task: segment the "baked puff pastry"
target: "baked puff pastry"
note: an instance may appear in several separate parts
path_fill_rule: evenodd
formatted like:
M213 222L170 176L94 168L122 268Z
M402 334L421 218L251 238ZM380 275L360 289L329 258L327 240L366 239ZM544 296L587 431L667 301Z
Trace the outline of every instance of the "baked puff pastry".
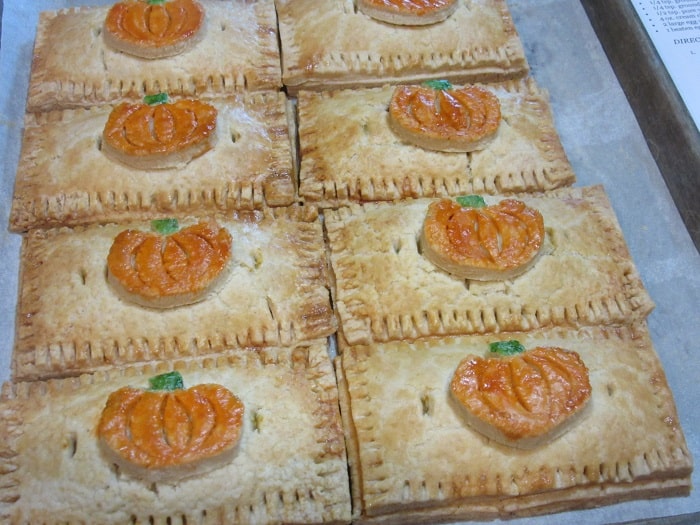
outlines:
M356 6L354 2L343 0L276 0L282 56L282 80L291 95L301 90L319 90L378 86L387 83L408 83L442 77L456 83L500 80L525 77L529 70L524 51L505 0L460 0L455 10L445 19L429 25L407 27L374 19Z
M124 152L117 156L103 150L103 133L114 107L108 106L56 111L39 114L27 114L10 219L10 229L20 231L35 228L158 217L170 213L193 213L292 205L296 200L297 189L291 140L294 133L285 95L279 92L258 92L234 95L225 99L207 100L216 111L215 128L207 141L209 149L195 158L184 159L175 151L177 163L168 167L158 157L154 162L130 164L123 163ZM150 133L156 127L147 122L136 131ZM172 98L170 106L183 99ZM148 141L155 141L149 134Z
M72 107L101 105L126 98L140 98L155 91L165 91L178 96L215 96L243 90L278 90L281 86L280 59L277 41L277 23L273 0L252 1L238 0L223 2L215 0L197 0L204 13L201 29L194 35L196 42L168 57L141 58L115 48L104 27L111 6L74 8L42 12L39 17L28 91L27 110L33 112Z
M131 363L173 359L187 356L210 355L237 348L287 345L333 334L337 326L331 303L322 227L316 210L308 207L269 209L264 212L239 212L230 217L216 217L219 226L226 229L231 238L230 255L224 280L196 303L167 309L145 307L113 286L108 277L108 255L116 237L125 230L149 230L149 223L93 225L87 227L34 230L25 236L21 252L21 272L13 371L18 380L66 376ZM181 228L201 222L204 218L181 218Z
M343 347L336 363L351 476L355 523L426 523L502 519L599 506L628 500L688 495L691 487L692 460L669 386L644 322L630 326L537 330L525 333L429 339L412 342L402 341ZM585 415L557 439L526 451L492 441L468 425L458 404L449 392L451 377L462 359L469 354L483 354L491 342L503 339L518 338L525 347L554 346L576 352L590 372L591 395ZM576 522L576 516L561 515L560 523Z
M172 364L117 368L77 378L40 382L5 384L0 402L2 448L0 478L0 511L3 521L17 523L98 523L108 525L131 523L202 523L222 525L232 523L349 523L351 513L346 455L338 409L338 393L325 339L285 348L249 349L217 358L174 360ZM122 388L148 387L150 377L175 369L180 372L186 385L214 384L233 392L245 406L240 438L227 461L204 473L190 472L160 481L145 481L116 466L104 452L95 433L109 395Z
M601 185L581 188L565 188L537 195L522 194L518 199L542 215L545 231L543 246L533 266L517 277L485 282L457 277L435 266L419 249L419 238L431 199L422 199L392 203L371 203L324 211L334 285L334 307L340 323L339 332L349 344L367 344L374 341L411 340L427 336L460 335L533 329L546 326L613 325L644 319L653 308L653 302L645 289L628 251L619 224ZM487 204L498 202L498 197L486 197Z
M575 181L575 176L557 133L547 94L531 79L479 86L495 96L500 104L500 118L495 132L481 150L467 153L435 151L407 141L393 129L388 116L388 109L396 87L387 85L379 88L333 91L319 93L303 91L298 94L298 128L300 147L300 172L299 195L307 202L326 207L334 207L353 202L389 201L420 197L453 196L474 193L538 192L569 185Z

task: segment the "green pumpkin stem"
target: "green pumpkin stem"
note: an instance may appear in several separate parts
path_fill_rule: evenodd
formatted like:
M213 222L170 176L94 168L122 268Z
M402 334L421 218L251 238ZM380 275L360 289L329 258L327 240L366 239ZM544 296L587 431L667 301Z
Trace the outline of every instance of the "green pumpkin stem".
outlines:
M489 345L490 351L498 354L504 356L510 356L519 354L525 351L525 347L517 340L510 340L506 341L502 341L491 343Z
M173 371L149 378L150 390L161 391L171 391L184 389L184 382L181 374L177 371Z
M143 100L145 104L152 106L157 105L164 104L168 102L169 98L168 94L164 92L144 96Z
M459 196L455 199L460 206L467 208L481 208L487 206L485 201L483 197L479 195L466 195L462 196Z
M164 219L158 219L151 221L151 226L152 230L162 235L168 235L177 232L179 229L179 223L177 219L173 218L168 218Z
M452 84L448 80L442 79L435 80L428 80L423 83L424 86L437 90L443 91L452 89Z

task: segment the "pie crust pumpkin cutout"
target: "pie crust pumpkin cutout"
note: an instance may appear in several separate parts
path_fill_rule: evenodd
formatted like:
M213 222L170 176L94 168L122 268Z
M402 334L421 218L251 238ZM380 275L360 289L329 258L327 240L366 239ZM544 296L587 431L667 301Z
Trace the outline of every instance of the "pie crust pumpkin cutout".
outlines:
M111 158L136 169L160 169L181 167L214 147L217 117L218 111L211 105L197 100L185 99L170 103L165 93L146 97L144 103L133 103L123 102L113 108L104 127L102 145L102 151Z
M437 267L460 278L479 280L499 280L510 279L522 274L534 265L542 249L545 235L544 222L540 212L515 199L505 199L488 207L480 196L460 196L456 200L442 199L431 203L428 208L419 240L419 245L423 255Z
M428 25L443 21L453 14L459 4L458 0L358 0L357 6L359 11L377 20L396 25Z
M396 86L389 104L389 124L394 133L405 142L419 146L425 149L446 152L468 152L484 149L496 136L500 125L501 115L500 102L497 96L489 90L476 85L453 87L448 81L441 80L427 82L421 85Z
M456 369L451 382L451 392L471 427L497 442L517 448L532 448L545 444L566 432L581 416L590 399L592 389L590 384L588 368L577 353L556 347L537 347L526 351L518 341L504 341L490 345L493 356L483 357L470 355L463 359Z
M107 279L118 295L127 301L143 306L155 308L170 308L195 303L204 299L222 284L229 272L232 240L230 233L213 220L200 222L179 230L176 220L153 221L154 232L131 229L120 232L115 238L107 257Z
M240 439L243 425L244 405L240 399L222 385L207 383L185 388L180 372L170 372L150 378L150 389L123 387L110 394L103 409L97 428L97 436L107 457L123 470L133 476L151 481L176 481L182 477L203 473L229 462Z
M105 42L112 49L145 59L156 59L178 55L192 48L202 39L205 16L203 7L194 0L124 0L114 4L108 12L104 24L103 33Z

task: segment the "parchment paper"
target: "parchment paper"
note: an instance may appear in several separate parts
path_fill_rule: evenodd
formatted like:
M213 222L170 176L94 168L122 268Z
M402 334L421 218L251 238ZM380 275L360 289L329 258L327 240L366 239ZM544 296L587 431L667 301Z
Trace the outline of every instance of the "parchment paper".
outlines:
M649 318L651 334L675 396L681 420L690 449L696 459L700 457L700 417L697 412L700 402L700 313L700 258L684 226L629 106L582 7L577 0L509 0L509 5L529 60L532 72L539 85L549 90L556 123L563 144L578 177L577 185L603 184L609 194L634 260L644 282L657 306ZM2 169L0 184L0 281L0 380L10 380L10 363L14 334L20 237L7 231L8 218L21 142L23 115L38 12L88 3L68 0L35 0L25 2L15 1L4 3L0 52L0 146ZM512 521L508 524L592 524L615 523L700 512L700 494L696 488L690 497L631 502L594 509ZM693 523L695 518L683 518L672 523ZM91 5L110 3L103 0L92 0ZM698 485L698 473L693 476L694 485Z

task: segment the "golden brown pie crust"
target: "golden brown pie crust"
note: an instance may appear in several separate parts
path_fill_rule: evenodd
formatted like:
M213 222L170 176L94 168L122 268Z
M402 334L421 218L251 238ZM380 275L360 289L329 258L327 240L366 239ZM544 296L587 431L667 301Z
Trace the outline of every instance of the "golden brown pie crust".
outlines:
M346 455L338 409L337 390L326 339L280 348L250 348L211 358L172 361L167 365L148 364L136 367L113 367L105 371L62 380L5 384L0 404L3 416L0 473L3 517L7 520L28 523L208 523L220 525L255 521L262 524L285 523L320 523L341 524L350 522L350 505ZM229 463L207 473L183 479L151 483L134 478L114 465L103 455L94 432L108 394L121 387L143 385L151 376L174 369L180 371L186 384L216 383L236 393L246 407L241 438ZM283 445L288 436L293 436L293 446Z
M199 303L166 310L147 308L123 300L106 279L106 258L115 236L124 229L148 227L141 223L34 230L25 236L22 248L16 335L13 362L14 377L19 380L67 376L139 362L169 360L187 356L214 355L225 350L255 346L289 345L314 338L329 336L336 331L336 322L331 304L322 228L317 211L310 207L271 208L263 212L239 212L230 217L216 217L219 224L227 229L233 239L229 274L224 284ZM182 218L180 222L183 227L200 220Z
M291 95L301 90L321 90L380 86L387 83L415 83L436 78L443 78L457 83L490 82L526 76L529 70L523 47L504 0L471 0L460 4L452 15L440 23L411 28L379 22L357 10L352 2L341 0L277 0L277 8L281 46L283 83Z
M497 336L519 339L527 348L542 345L566 347L578 353L589 369L592 392L589 409L579 423L553 442L532 450L519 450L493 442L469 427L448 394L450 378L462 358L469 353L478 353L494 339L495 335L452 338L433 338L412 342L403 341L343 347L336 364L351 474L355 523L417 523L503 519L591 507L631 500L687 495L691 487L692 461L662 366L651 342L646 323L620 327L587 327L572 331L560 328Z
M520 195L519 199L542 214L546 230L544 246L536 264L522 276L502 281L483 282L457 278L437 268L419 252L418 239L430 199L385 203L370 203L325 211L325 224L335 285L334 305L340 322L339 330L349 344L366 344L374 341L411 340L427 336L459 335L535 329L539 327L624 324L645 318L654 306L630 256L617 220L602 186L565 188L537 195ZM497 197L486 197L487 204Z
M20 231L35 228L126 220L158 218L166 214L196 214L223 210L258 209L267 206L286 206L296 202L296 181L291 142L293 136L285 94L278 92L259 92L242 94L218 100L208 100L218 111L216 140L211 150L181 167L146 170L129 167L107 156L101 149L101 136L112 106L27 114L10 219L10 229Z
M352 202L386 201L425 197L444 197L475 193L490 194L545 191L572 184L576 178L557 133L547 94L532 79L488 85L488 89L498 97L501 107L502 120L496 136L483 150L469 153L448 153L428 150L401 140L388 125L387 111L394 88L390 86L370 89L333 91L318 93L305 91L298 94L299 138L301 155L299 192L301 199L324 207L335 207Z
M28 91L27 110L32 112L74 107L86 107L120 101L126 98L137 100L154 92L165 91L174 96L220 96L244 90L276 90L281 88L280 56L277 40L277 22L273 0L250 2L246 0L199 0L205 12L205 37L191 49L176 56L147 60L111 49L101 34L109 7L82 7L42 12L39 18Z

